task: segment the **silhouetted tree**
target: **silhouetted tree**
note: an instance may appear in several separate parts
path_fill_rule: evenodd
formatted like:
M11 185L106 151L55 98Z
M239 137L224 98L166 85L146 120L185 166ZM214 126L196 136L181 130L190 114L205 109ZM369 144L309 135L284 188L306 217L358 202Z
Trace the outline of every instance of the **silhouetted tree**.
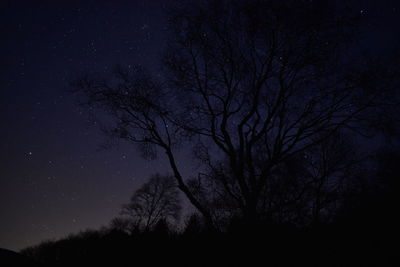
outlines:
M235 214L237 210L249 223L258 221L263 211L263 201L266 193L272 193L281 182L274 183L274 174L281 165L329 139L343 129L363 133L362 122L388 99L381 98L390 86L390 80L386 80L384 90L380 87L379 78L385 76L375 72L373 84L367 64L354 64L342 55L354 28L354 19L339 13L331 1L210 1L180 6L171 13L170 22L171 38L163 58L164 76L154 77L141 68L116 69L114 79L107 80L87 75L77 80L74 84L85 97L84 103L106 110L115 124L106 131L112 136L138 144L145 157L155 158L158 151L163 151L168 160L178 187L203 216L207 224L215 227L216 207L221 203L229 204ZM176 151L183 145L196 147L196 155L214 180L207 187L202 170L189 185L176 159ZM210 205L210 199L216 199L216 182L225 193L217 196L221 200ZM324 180L321 175L317 180L320 184ZM321 208L316 208L315 213L321 212ZM148 218L148 224L154 220Z
M162 220L164 222L178 219L180 214L181 208L179 193L174 180L168 176L162 176L158 174L152 176L148 182L147 182L134 193L128 204L123 205L121 212L122 218L118 218L113 220L114 227L122 228L131 232L137 229L149 230Z

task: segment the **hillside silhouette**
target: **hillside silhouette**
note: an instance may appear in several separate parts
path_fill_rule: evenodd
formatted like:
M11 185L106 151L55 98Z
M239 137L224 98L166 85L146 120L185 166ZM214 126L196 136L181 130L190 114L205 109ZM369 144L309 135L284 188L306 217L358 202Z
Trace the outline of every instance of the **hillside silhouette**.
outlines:
M399 220L395 213L396 205L399 193L396 188L385 189L385 184L381 184L382 189L378 191L375 183L374 187L352 197L333 220L324 224L301 226L289 224L262 222L250 229L245 221L234 218L224 232L218 232L209 228L199 214L193 214L186 219L184 226L180 229L161 219L153 227L131 230L112 223L107 227L97 230L88 230L54 241L45 241L38 245L21 250L21 254L44 266L67 266L104 264L114 266L134 266L141 263L150 266L157 266L161 264L172 264L176 266L203 266L207 265L228 266L251 266L262 263L266 265L283 266L392 266L397 262L394 244L397 238L395 234L398 230Z

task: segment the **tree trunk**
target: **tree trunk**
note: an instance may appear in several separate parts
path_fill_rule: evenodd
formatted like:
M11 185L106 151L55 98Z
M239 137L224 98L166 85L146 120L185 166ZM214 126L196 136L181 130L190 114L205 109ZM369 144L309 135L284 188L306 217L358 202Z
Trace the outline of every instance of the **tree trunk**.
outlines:
M168 157L169 161L175 177L178 183L178 187L187 197L193 206L201 213L204 218L207 227L211 230L216 230L215 227L212 217L209 211L197 200L189 189L184 182L176 164L172 151L168 148L166 148L166 153Z

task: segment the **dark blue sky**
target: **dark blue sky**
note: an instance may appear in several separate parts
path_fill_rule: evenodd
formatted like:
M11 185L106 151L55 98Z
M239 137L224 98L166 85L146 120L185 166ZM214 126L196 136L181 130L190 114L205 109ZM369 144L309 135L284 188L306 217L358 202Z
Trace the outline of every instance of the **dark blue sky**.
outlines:
M73 97L67 92L69 80L82 71L108 72L115 64L134 64L141 63L151 68L155 68L157 56L163 43L165 22L163 14L163 1L82 1L73 3L69 1L63 4L58 1L34 1L26 2L2 1L0 15L2 40L0 46L2 62L0 85L1 150L0 156L0 246L16 250L47 238L58 237L90 227L94 228L105 224L118 213L119 206L126 201L137 186L154 171L164 169L160 162L148 162L141 159L133 147L121 146L108 150L99 150L99 145L105 140L97 128L88 118L87 114L78 108Z
M158 70L158 58L166 39L166 20L164 13L168 1L98 1L2 1L0 5L1 61L0 84L0 116L1 120L0 145L0 247L17 250L45 239L56 238L87 228L97 228L108 223L113 216L117 215L120 205L128 200L131 193L151 174L157 171L164 172L168 166L161 160L149 162L141 159L134 146L123 144L108 150L98 149L104 139L97 126L76 104L73 96L67 92L69 80L84 71L109 72L116 64L129 65L142 64L153 70ZM397 1L353 1L352 5L364 16L375 18L364 30L363 46L377 54L398 47L400 30L398 31L400 6Z

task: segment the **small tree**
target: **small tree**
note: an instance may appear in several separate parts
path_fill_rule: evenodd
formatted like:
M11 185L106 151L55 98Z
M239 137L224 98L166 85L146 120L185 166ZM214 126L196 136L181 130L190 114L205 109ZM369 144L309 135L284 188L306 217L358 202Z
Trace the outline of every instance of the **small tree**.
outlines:
M143 229L147 231L154 227L160 220L164 220L167 222L178 220L181 209L181 205L178 190L174 181L170 176L163 176L156 174L147 182L133 194L128 204L123 205L121 212L121 215L131 222L131 226L135 229Z

